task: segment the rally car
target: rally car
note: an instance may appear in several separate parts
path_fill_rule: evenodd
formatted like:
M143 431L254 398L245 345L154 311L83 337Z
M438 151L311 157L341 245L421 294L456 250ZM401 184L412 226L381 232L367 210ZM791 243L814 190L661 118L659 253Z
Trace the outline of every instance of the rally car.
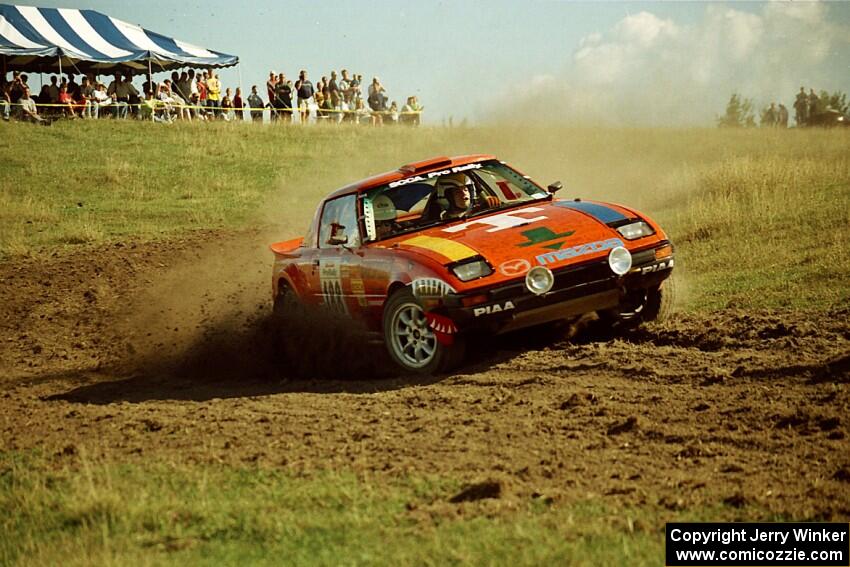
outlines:
M669 305L669 286L665 286L674 265L674 248L661 228L646 216L621 205L555 197L559 181L544 188L493 155L470 155L451 158L443 157L412 163L339 189L320 203L305 237L271 244L275 257L272 282L275 314L284 321L305 306L318 306L361 321L385 341L390 357L407 372L428 373L442 372L461 362L467 337L472 333L502 333L598 312L600 319L621 326L657 318Z

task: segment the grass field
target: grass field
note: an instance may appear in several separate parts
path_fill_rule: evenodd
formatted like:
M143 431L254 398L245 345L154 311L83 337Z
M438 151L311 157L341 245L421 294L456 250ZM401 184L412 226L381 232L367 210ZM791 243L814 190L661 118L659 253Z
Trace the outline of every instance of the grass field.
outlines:
M279 227L281 239L302 232L320 198L342 184L427 156L484 152L501 156L544 183L560 178L565 184L563 195L614 201L634 206L663 223L678 248L685 308L714 308L739 305L766 307L824 308L850 299L842 260L850 250L844 235L850 220L850 137L847 131L675 130L603 130L543 129L505 132L496 128L464 129L279 128L221 124L166 128L153 124L101 122L60 124L48 129L6 123L0 143L0 250L4 257L46 253L79 245L128 238L156 238L201 228Z
M43 258L118 241L164 239L196 230L262 228L283 238L298 235L306 226L319 199L339 185L434 155L493 152L544 184L560 179L564 184L563 196L607 200L634 206L662 223L676 246L681 310L704 313L727 308L790 308L822 312L850 302L846 271L850 220L850 131L569 129L432 128L282 128L227 124L171 126L104 121L60 123L48 128L0 123L0 262L14 262L23 257ZM590 564L661 564L664 521L691 519L737 519L741 513L733 507L674 509L651 504L633 509L615 508L590 495L584 501L550 504L545 495L528 502L487 500L447 506L446 499L463 488L459 479L432 477L419 470L389 481L336 470L300 475L260 466L231 466L154 458L142 465L97 458L97 447L81 448L72 466L52 455L17 450L9 439L0 440L0 564L42 565L277 564L320 565L488 564L493 565Z

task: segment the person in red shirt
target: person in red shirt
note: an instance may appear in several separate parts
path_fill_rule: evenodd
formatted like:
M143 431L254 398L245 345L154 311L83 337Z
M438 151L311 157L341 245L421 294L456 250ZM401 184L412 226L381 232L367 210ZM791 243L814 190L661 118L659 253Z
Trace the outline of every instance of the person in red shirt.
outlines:
M241 92L241 88L237 87L233 99L233 108L235 112L235 118L240 121L244 120L243 108L244 106Z
M202 120L205 116L205 109L207 102L207 91L206 78L207 74L206 71L201 75L197 75L197 85L199 96L199 104L200 110L198 110L198 117Z
M76 118L77 114L75 108L75 101L69 92L68 94L67 86L63 85L59 88L58 104L65 106L62 108L66 116L72 118Z

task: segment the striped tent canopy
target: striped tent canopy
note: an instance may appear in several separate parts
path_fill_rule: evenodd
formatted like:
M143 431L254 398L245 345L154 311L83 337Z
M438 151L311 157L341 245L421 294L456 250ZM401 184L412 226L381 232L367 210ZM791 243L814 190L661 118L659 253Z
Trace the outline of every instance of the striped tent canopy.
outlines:
M92 10L60 9L0 4L0 71L57 72L61 69L70 72L74 69L82 73L106 74L118 71L136 74L148 72L149 64L154 72L189 66L199 68L216 68L238 65L238 57L213 51L162 35Z

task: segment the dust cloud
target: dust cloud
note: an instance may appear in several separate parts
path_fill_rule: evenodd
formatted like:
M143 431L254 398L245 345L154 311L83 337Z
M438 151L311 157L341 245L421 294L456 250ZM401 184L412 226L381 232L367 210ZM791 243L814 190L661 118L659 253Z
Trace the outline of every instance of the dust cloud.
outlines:
M560 54L566 61L562 72L529 77L527 88L499 93L493 99L501 102L482 120L521 123L626 126L651 126L714 125L716 116L722 114L732 92L753 99L759 109L773 101L785 103L793 115L793 100L800 87L847 91L846 62L850 49L850 26L846 5L815 2L770 2L743 6L707 3L702 17L693 23L660 17L648 10L628 15L609 29L586 35L571 55Z

